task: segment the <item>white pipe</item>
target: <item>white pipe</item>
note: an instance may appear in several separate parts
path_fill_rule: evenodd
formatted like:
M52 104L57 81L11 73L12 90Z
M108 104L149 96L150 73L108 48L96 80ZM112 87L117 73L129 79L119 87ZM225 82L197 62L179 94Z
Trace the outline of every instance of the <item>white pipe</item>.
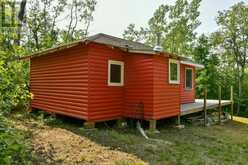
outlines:
M137 128L142 135L145 139L149 139L149 138L146 134L144 130L141 126L140 122L138 120L136 124Z

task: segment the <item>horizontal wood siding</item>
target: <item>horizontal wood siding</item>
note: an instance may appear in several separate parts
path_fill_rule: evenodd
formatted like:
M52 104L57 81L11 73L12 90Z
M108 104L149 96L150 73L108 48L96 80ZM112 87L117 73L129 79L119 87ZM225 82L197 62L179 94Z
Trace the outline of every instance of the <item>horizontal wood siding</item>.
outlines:
M108 86L108 60L113 60L124 61L123 51L122 53L120 50L116 49L103 45L91 43L87 46L89 46L89 52L88 50L89 58L89 121L101 121L114 119L119 118L122 116L124 104L124 86ZM124 70L127 68L126 64L124 64Z
M159 56L154 56L154 89L153 93L154 97L154 113L153 118L156 119L160 119L178 115L180 111L180 85L170 84L169 83L169 72L168 74L169 69L168 68L169 60L167 57Z
M180 70L181 74L180 78L181 80L180 88L181 102L182 104L187 103L191 103L195 101L195 67L194 67L187 65L181 64ZM193 86L192 90L186 89L185 86L185 68L192 68L193 70L192 76L193 78L192 84L193 82Z
M125 56L126 71L125 69L125 110L124 115L127 117L136 118L140 118L151 119L153 114L153 60L152 56L148 55L134 54L133 54Z
M183 103L193 102L195 98L195 70L193 67L193 89L189 91L185 89L185 65L180 65L180 79L181 83L179 85L169 84L169 75L168 70L169 58L163 56L138 54L130 54L113 47L101 44L90 43L85 47L79 46L60 51L43 56L37 57L31 59L31 70L30 74L31 90L34 96L32 102L32 107L34 108L84 119L88 121L104 121L123 117L153 119L159 119L166 118L178 115L180 111L180 104ZM124 86L108 86L108 60L115 60L124 62Z
M83 48L78 46L65 50L49 54L49 55L37 57L31 59L31 69L30 73L31 91L33 95L32 108L35 108L51 112L62 114L87 120L88 114L88 63L87 52L86 48Z

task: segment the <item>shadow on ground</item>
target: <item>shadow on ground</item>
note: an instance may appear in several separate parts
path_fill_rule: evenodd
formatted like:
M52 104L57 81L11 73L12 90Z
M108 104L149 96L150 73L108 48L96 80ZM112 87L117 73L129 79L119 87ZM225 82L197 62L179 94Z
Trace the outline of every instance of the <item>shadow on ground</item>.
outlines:
M205 128L201 126L194 126L187 124L185 129L177 129L172 127L170 122L162 121L158 124L160 132L159 134L149 134L150 140L144 139L135 128L135 123L130 123L128 128L122 129L118 129L114 127L114 122L110 122L100 123L96 125L97 129L89 130L83 128L83 122L79 120L73 119L66 117L59 117L56 121L60 124L52 124L52 126L66 129L82 137L87 138L103 146L109 147L110 149L117 150L134 155L150 164L226 164L245 164L248 160L247 154L248 152L248 124L235 121L229 121L221 125L216 125ZM148 126L143 123L144 128Z

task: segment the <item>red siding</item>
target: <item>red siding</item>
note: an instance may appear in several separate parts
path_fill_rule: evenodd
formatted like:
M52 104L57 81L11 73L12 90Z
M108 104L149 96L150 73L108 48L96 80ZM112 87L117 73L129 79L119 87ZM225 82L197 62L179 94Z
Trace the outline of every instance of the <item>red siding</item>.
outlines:
M31 59L31 70L30 77L31 87L31 91L35 98L32 101L32 107L43 110L80 118L87 120L88 118L88 61L87 56L86 49L81 47L72 48L44 56L36 57Z
M180 80L181 84L180 87L181 103L191 103L195 101L195 68L191 66L181 64L180 71L181 75L180 73ZM193 70L193 76L192 74L193 80L193 86L192 90L186 89L185 86L185 68L192 68Z
M167 57L159 56L154 56L154 89L153 93L154 97L154 113L153 117L154 119L158 119L165 118L178 115L180 111L180 85L170 84L169 85L168 70L169 59Z
M124 61L124 56L123 52L104 45L96 44L89 44L89 49L88 53L89 57L89 120L94 121L99 121L120 118L122 114L124 107L124 89L125 85L120 87L121 86L108 86L108 60L113 60ZM124 63L124 71L127 67Z
M168 68L169 58L162 56L138 54L130 54L102 44L91 43L85 48L80 46L43 56L37 57L31 59L31 91L34 95L34 99L31 107L84 119L90 121L103 121L124 117L152 119L160 119L178 115L180 111L180 103L194 102L195 92L195 84L193 81L193 90L187 92L184 88L184 73L185 65L180 66L181 73L180 77L181 81L181 85L169 84L168 73ZM108 60L124 61L124 86L108 86ZM193 77L195 74L195 70L193 67Z
M153 60L152 56L148 55L144 55L138 54L136 55L132 54L130 55L125 57L125 63L126 67L125 72L125 111L124 115L127 117L141 118L145 117L145 119L151 119L153 116Z

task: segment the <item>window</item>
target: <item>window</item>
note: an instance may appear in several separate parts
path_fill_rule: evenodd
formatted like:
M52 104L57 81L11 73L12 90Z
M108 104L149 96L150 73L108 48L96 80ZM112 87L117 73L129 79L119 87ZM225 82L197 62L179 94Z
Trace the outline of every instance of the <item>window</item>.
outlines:
M123 86L124 69L124 63L120 61L116 61L110 60L108 62L108 85L111 86Z
M180 70L179 69L180 65L179 61L171 59L169 61L169 83L174 84L179 84L180 80L179 79Z
M193 75L192 68L186 68L185 71L185 88L191 90L193 86L192 82L193 80Z

